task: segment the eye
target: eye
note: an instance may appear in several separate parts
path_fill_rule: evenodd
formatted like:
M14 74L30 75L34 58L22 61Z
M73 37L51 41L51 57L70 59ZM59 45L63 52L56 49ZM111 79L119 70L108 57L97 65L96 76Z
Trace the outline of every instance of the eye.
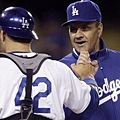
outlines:
M71 26L69 28L70 32L75 33L77 32L78 28Z
M85 26L81 26L81 30L83 31L87 31L91 28L87 25L83 25Z

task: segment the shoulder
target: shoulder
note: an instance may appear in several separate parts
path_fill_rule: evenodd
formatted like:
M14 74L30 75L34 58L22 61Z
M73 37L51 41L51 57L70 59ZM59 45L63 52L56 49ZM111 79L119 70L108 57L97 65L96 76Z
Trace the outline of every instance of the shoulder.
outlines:
M76 63L77 59L74 57L72 53L71 53L67 55L61 59L59 61L65 64L70 67L70 66L72 63Z
M74 57L73 56L72 53L69 53L69 54L65 56L58 61L62 61L67 60L69 59Z
M44 69L47 69L47 71L51 71L51 73L56 74L57 74L58 77L58 75L62 77L64 76L62 75L67 76L71 74L74 75L71 69L65 64L56 60L46 59L48 60L44 61L43 66L42 64L41 68L44 67Z
M120 65L120 59L119 61L120 57L120 52L115 50L108 49L107 51L108 53L108 57L106 58L106 62L110 64L119 65Z
M62 68L66 69L69 69L69 67L65 64L59 61L50 59L47 59L46 62L45 60L43 64L49 67L53 67L59 69L64 69Z
M120 57L120 52L116 50L108 49L107 49L110 56L112 55L113 56Z

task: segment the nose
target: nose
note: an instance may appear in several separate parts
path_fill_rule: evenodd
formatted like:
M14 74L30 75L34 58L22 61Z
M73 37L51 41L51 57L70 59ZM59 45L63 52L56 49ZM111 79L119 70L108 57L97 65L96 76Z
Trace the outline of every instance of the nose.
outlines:
M76 37L79 38L84 36L84 35L80 28L78 28L76 32Z

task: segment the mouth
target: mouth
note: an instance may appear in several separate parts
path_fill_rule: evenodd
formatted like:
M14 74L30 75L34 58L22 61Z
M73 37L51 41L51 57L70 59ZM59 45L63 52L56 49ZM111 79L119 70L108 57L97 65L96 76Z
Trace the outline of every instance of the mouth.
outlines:
M80 46L84 46L85 45L87 41L76 41L75 43Z

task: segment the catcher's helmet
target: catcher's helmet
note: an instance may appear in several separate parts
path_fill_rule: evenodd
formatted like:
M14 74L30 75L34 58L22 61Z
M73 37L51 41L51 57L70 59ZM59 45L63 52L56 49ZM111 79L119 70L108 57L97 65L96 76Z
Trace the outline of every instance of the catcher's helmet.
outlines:
M38 37L36 33L35 33L33 29L34 29L34 19L31 14L31 13L24 9L20 7L9 7L7 8L3 11L2 12L0 15L0 26L6 34L10 35L10 36L22 38L31 39L38 39Z

